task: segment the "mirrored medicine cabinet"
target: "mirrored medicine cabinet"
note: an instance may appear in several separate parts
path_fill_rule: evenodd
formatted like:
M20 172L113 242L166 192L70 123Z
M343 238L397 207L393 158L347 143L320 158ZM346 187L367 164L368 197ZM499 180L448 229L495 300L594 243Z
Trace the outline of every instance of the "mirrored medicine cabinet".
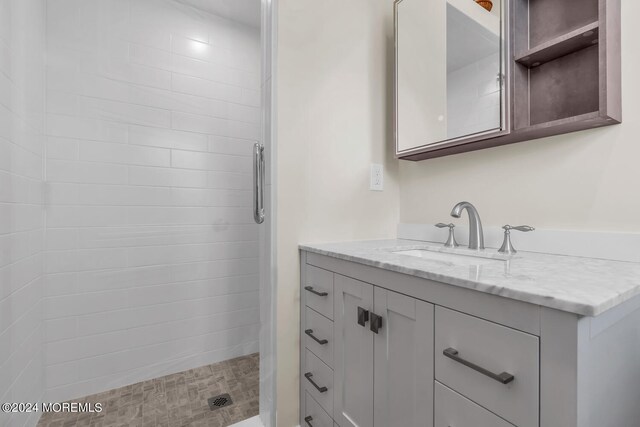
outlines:
M620 0L396 0L394 4L395 38L395 106L394 113L396 154L400 159L421 160L617 123L621 123L620 50Z

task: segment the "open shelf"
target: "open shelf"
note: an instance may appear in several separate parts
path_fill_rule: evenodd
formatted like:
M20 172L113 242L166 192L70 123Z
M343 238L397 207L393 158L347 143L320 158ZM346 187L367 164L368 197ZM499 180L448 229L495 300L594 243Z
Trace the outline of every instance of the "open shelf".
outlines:
M619 15L619 0L514 0L512 59L512 118L511 127L514 138L538 137L555 133L562 133L620 122L619 107L619 82L605 80L613 73L619 74L619 63L608 60L607 53L613 53L612 59L619 58L619 21L614 25L604 17Z
M525 48L533 48L591 23L599 21L600 17L600 4L610 0L524 0L526 7L525 13L527 18L528 43ZM517 48L516 52L521 51ZM514 0L518 2L523 0Z
M529 109L530 125L581 115L599 109L599 57L598 46L592 46L561 57L537 67L531 69L529 74L530 102Z
M537 67L545 63L549 62L566 55L570 54L597 44L599 39L599 23L596 21L570 32L554 38L535 47L515 55L515 61L529 68Z

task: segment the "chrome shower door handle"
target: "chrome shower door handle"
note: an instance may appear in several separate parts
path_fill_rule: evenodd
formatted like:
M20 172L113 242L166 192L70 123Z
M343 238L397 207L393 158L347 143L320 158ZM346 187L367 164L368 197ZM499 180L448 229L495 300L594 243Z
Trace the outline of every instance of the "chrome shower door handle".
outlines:
M254 219L257 224L262 224L265 218L264 207L264 181L265 177L264 154L264 145L255 142L254 147L253 173L254 183L254 192L253 196L254 202Z

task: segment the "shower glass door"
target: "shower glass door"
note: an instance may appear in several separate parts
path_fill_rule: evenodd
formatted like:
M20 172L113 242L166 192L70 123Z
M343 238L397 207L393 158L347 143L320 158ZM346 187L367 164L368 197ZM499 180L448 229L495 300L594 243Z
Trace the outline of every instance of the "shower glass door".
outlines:
M267 224L254 223L253 144L263 142L261 0L0 0L0 246L0 401L5 402L84 402L92 405L54 412L9 411L0 415L0 427L31 425L219 425L227 425L259 415L260 387L271 390L271 373L260 380L261 351L271 350L273 344L261 341L273 318L270 296L270 245L265 227L270 225L267 199L264 214ZM265 406L262 417L269 426L273 412ZM271 393L263 404L272 405Z

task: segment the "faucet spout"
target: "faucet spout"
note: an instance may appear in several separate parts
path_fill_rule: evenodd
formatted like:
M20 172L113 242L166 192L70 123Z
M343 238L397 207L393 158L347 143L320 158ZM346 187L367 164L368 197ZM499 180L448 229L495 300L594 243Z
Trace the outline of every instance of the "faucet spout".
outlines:
M469 218L469 249L484 249L484 236L480 217L476 208L470 203L465 201L457 204L451 211L451 217L460 218L463 210L467 210Z

